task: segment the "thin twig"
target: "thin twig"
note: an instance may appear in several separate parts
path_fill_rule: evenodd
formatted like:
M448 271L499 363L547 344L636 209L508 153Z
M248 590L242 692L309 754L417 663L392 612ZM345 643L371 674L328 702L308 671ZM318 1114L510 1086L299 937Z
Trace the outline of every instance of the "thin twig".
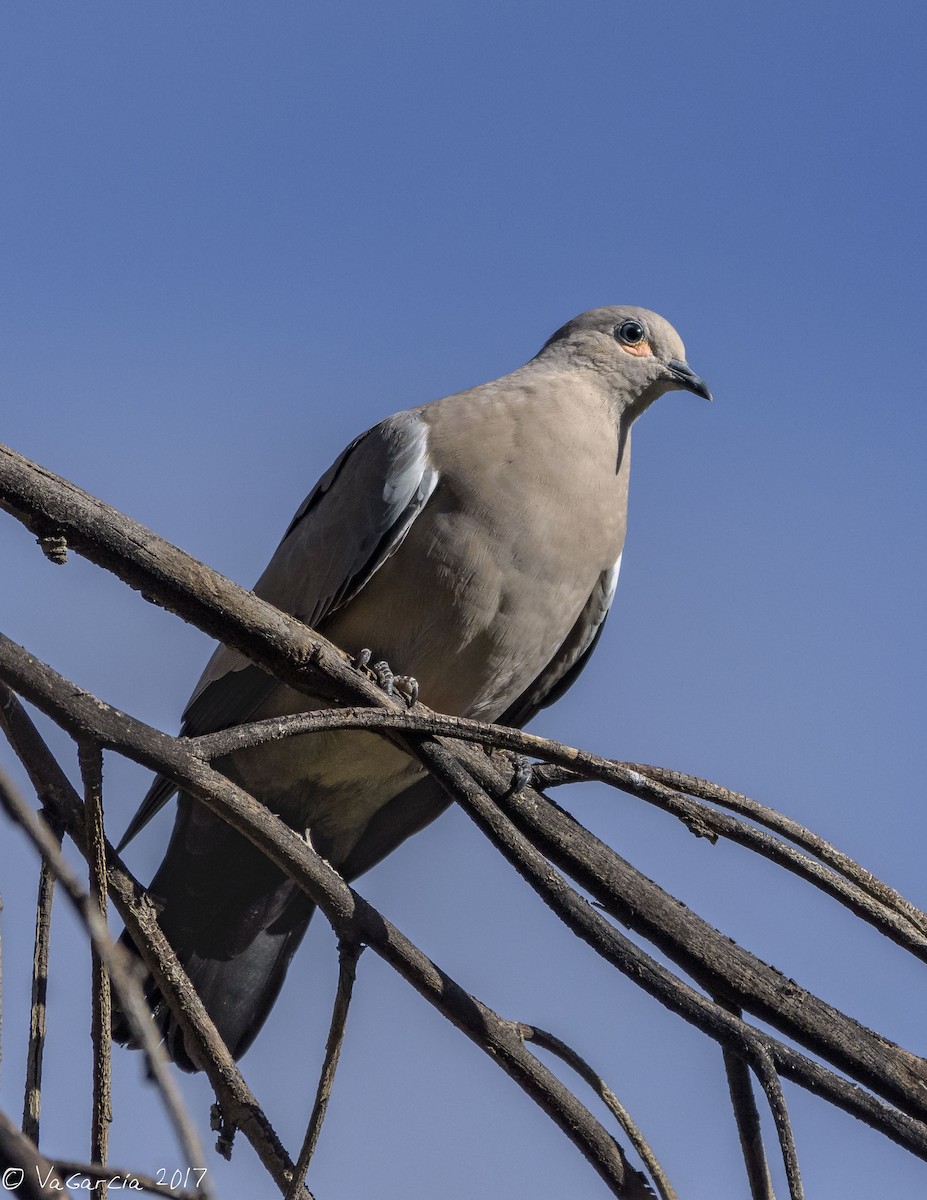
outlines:
M112 1011L109 973L95 946L91 943L92 969L91 1000L91 1033L93 1056L92 1119L90 1154L91 1161L105 1166L107 1160L109 1129L112 1119L111 1072L111 1023ZM89 852L90 898L97 908L104 928L107 920L107 891L105 845L103 825L103 755L98 743L83 738L78 744L78 756L84 788L84 804L86 839ZM104 1200L107 1193L107 1181L101 1180L99 1190Z
M518 1022L516 1028L522 1038L549 1051L573 1069L600 1097L619 1123L650 1174L660 1200L679 1200L676 1193L654 1153L639 1127L613 1091L585 1059L555 1035L534 1025ZM641 1190L640 1194L644 1196L649 1194Z
M665 785L730 809L757 822L809 852L885 905L908 918L912 924L927 935L927 914L860 864L813 832L787 816L740 793L692 775L655 766L627 763L626 768L638 771Z
M751 1200L775 1200L765 1149L750 1069L743 1056L728 1048L723 1048L723 1059L727 1081L750 1189ZM718 998L719 1003L736 1015L740 1015L738 1007Z
M22 1131L35 1145L39 1146L44 1049L47 1030L47 993L51 921L55 882L54 874L46 860L41 859L36 914L30 1012L30 1027L25 1080ZM60 845L62 833L59 824L49 822L49 828Z
M343 1041L356 973L357 961L364 946L355 942L340 942L339 947L339 977L323 1065L309 1122L291 1185L284 1200L296 1200L300 1186L304 1183L312 1160L327 1110Z
M775 1063L764 1047L759 1046L752 1060L752 1065L763 1088L774 1120L785 1167L791 1200L804 1200L805 1195L800 1173L799 1162L787 1106Z
M157 1038L139 985L122 949L114 945L96 906L81 886L62 854L59 845L42 817L31 811L0 767L0 804L12 819L20 825L49 866L81 918L98 953L108 967L121 1002L125 1006L135 1033L144 1049L150 1070L161 1092L184 1154L189 1163L202 1163L204 1156L197 1133L185 1113L179 1091L170 1073L165 1052ZM58 815L71 835L83 833L83 821L70 823L62 810ZM0 699L0 724L11 711ZM79 808L79 800L75 792L73 797ZM208 1188L203 1187L203 1193L208 1197ZM55 803L48 792L49 803Z
M146 893L106 842L110 895L165 995L176 995L184 1033L203 1047L208 1077L223 1108L252 1144L258 1156L283 1193L287 1188L294 1165L220 1038L159 926ZM80 799L15 694L0 683L0 723L45 805L53 809L82 854L87 857L83 807ZM120 954L108 962L119 997L175 1129L186 1163L203 1164L204 1155L197 1132L189 1119L143 995L130 965ZM70 876L78 897L84 895L64 860L51 859L60 880L59 867ZM93 935L92 911L89 932ZM209 1193L205 1181L201 1191ZM311 1200L307 1191L302 1200Z

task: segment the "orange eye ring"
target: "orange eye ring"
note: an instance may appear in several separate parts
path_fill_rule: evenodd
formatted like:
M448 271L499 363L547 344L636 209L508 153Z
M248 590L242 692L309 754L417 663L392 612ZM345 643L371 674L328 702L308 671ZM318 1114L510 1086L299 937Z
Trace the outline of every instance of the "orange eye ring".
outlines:
M614 330L614 337L627 346L638 345L646 340L646 331L639 321L632 319L627 319L616 326Z
M646 331L638 320L628 319L616 326L613 332L616 339L625 351L630 354L639 357L652 356L652 349L646 336Z

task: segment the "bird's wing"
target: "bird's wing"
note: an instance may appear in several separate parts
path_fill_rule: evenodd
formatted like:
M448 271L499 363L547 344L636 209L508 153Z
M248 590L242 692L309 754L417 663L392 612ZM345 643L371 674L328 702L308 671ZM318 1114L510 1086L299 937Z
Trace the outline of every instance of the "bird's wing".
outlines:
M391 417L355 440L322 477L297 512L275 554L253 590L257 595L315 628L353 598L400 545L437 484L437 472L429 461L426 425L413 410ZM212 656L183 715L182 735L195 736L246 722L280 684L236 650L220 645ZM157 777L120 842L120 849L146 825L177 789L171 781Z
M616 590L621 561L620 554L614 565L601 574L587 602L566 639L548 665L498 719L499 724L522 727L541 709L555 702L571 687L587 662L600 636Z

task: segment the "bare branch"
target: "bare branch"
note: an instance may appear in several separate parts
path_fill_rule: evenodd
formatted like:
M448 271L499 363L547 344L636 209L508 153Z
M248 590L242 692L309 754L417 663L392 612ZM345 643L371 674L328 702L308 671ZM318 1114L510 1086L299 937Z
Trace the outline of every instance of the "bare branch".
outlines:
M120 948L112 944L107 928L91 898L85 893L62 855L59 843L42 818L31 811L0 767L0 804L24 830L64 889L83 922L97 954L110 970L114 984L146 1054L150 1071L160 1090L187 1161L192 1163L203 1162L203 1151L194 1127L185 1114L181 1097L169 1070L165 1052L157 1038L139 985ZM10 717L11 706L0 697L0 724ZM203 1188L203 1194L208 1196L208 1189ZM75 792L74 800L80 805Z
M0 447L0 502L42 536L64 536L69 544L305 694L382 710L365 728L379 727L427 767L560 918L593 948L657 999L756 1068L770 1096L793 1192L801 1187L779 1083L780 1072L866 1121L921 1157L927 1157L927 1068L922 1060L851 1020L732 944L622 860L533 788L510 795L509 774L461 738L525 750L527 735L437 726L431 715L413 714L423 724L395 720L401 710L330 643L66 482ZM185 744L145 727L73 688L4 639L0 644L2 674L78 739L89 737L165 774L255 843L317 903L341 937L366 941L509 1072L565 1129L618 1196L628 1184L620 1153L585 1109L511 1035L511 1026L457 987L339 879L295 834L201 760L211 744ZM804 854L708 804L724 805L768 828L774 827L747 799L684 776L679 781L696 799L681 794L655 769L636 769L548 743L529 750L577 776L599 778L672 813L702 837L728 836L820 886L907 949L927 960L927 917L845 857L783 817L774 832L797 841ZM610 912L647 936L712 993L769 1021L904 1109L898 1110L707 999L652 959L610 925L550 865L566 870ZM189 983L165 945L152 950L160 934L153 919L140 941L165 995L183 1012ZM143 925L138 893L121 896L136 931ZM110 879L136 885L107 847ZM203 1012L180 1023L202 1037L212 1026Z
M325 730L346 729L387 730L447 737L532 755L569 771L572 782L598 780L638 797L677 817L696 835L714 840L721 835L767 858L823 890L907 950L927 963L927 915L847 856L801 826L740 795L694 777L605 759L546 738L502 726L423 711L397 712L376 708L350 708L316 711L263 720L191 739L199 754L211 760L237 750L288 737ZM698 787L711 800L722 804L722 794L730 798L727 804L794 841L826 863L824 867L746 823L689 798L662 782L662 775L675 776Z
M30 1011L30 1027L27 1057L22 1130L25 1136L37 1146L39 1142L44 1050L47 1027L47 1012L46 1008L50 934L55 878L46 859L41 860L37 900ZM61 837L60 828L50 825L50 830L60 845Z
M509 1024L444 974L388 921L352 891L324 860L287 826L225 776L204 765L185 744L133 719L77 688L0 635L0 673L74 735L94 737L103 744L176 779L185 792L204 803L250 840L302 887L323 912L341 939L367 943L519 1083L566 1133L619 1196L624 1182L623 1162L614 1141L572 1093L526 1049ZM145 950L148 938L161 937L160 954L167 960L169 948L149 910L140 947L165 997L175 997L179 986L188 988L183 1005L172 1009L184 1027L196 1036L188 1013L196 1011L198 1028L213 1028L197 995L174 958L170 978ZM203 1068L209 1070L208 1054L222 1055L224 1047L216 1034L216 1045L210 1042ZM143 922L142 904L133 910L133 938ZM249 1114L238 1110L225 1114L238 1126ZM114 901L123 900L110 873ZM106 847L110 866L119 859ZM128 922L129 907L121 912Z
M804 1200L804 1191L801 1179L798 1158L787 1107L775 1064L765 1048L760 1047L752 1064L762 1085L773 1116L783 1157L791 1200Z
M176 998L178 1017L187 1036L197 1044L208 1061L205 1070L225 1112L251 1143L261 1161L283 1193L288 1187L293 1164L220 1038L168 942L161 932L146 893L106 842L108 880L112 899L164 994ZM0 684L0 722L45 804L58 814L66 830L86 858L84 810L80 800L17 698ZM132 1023L134 1036L139 1040L176 1129L188 1163L200 1163L205 1159L197 1136L184 1115L182 1102L139 986L133 975L127 991L121 990L121 981L111 959L109 965L121 1001ZM73 880L77 893L81 895L79 885Z
M325 1056L313 1107L298 1161L286 1200L296 1200L299 1188L306 1179L327 1109L342 1046L355 978L358 959L364 947L360 944L341 942L339 946L339 976Z
M235 584L123 514L60 477L5 446L0 446L0 505L39 536L52 532L65 538L70 548L116 575L146 599L187 620L228 645L242 650L252 661L299 690L321 697L400 709L366 674L353 668L350 657L295 618Z
M531 1024L519 1022L516 1027L521 1037L549 1051L573 1069L599 1096L615 1117L648 1170L661 1200L678 1200L677 1195L649 1144L627 1110L601 1076L571 1047L551 1033ZM640 1187L640 1194L646 1195Z
M733 1050L723 1048L723 1060L752 1200L775 1200L765 1149L750 1069L744 1058ZM741 1015L738 1007L716 997L717 1001L736 1015Z
M109 974L96 948L92 942L91 1033L93 1052L92 1121L90 1155L91 1160L105 1166L107 1159L109 1128L112 1121L111 1078L111 999ZM78 747L78 756L84 787L85 828L89 857L91 902L95 904L104 928L107 921L107 891L105 845L103 826L103 760L101 747L91 740L80 740ZM104 1179L99 1190L105 1200L108 1185Z

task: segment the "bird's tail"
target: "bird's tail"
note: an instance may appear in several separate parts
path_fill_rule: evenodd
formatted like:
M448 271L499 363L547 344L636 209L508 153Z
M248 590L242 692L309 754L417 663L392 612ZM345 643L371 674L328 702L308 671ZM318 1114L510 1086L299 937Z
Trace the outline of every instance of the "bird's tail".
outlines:
M304 934L314 907L309 899L245 838L184 796L169 850L149 889L159 911L158 920L223 1040L236 1060L245 1053L260 1030L280 990L290 962ZM147 999L171 1057L185 1071L201 1069L151 974L142 982ZM137 1046L124 1011L114 1005L112 1032L115 1041ZM209 839L190 835L190 826L214 819ZM121 940L135 955L139 952L125 932Z

